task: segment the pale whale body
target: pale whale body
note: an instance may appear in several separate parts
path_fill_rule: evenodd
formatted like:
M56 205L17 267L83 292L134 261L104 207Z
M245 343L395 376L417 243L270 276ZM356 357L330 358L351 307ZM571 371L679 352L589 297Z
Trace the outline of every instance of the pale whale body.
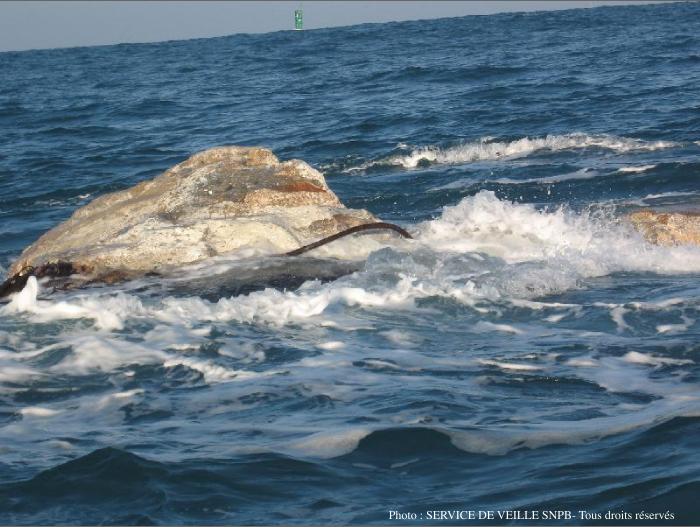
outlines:
M280 161L270 150L258 147L224 146L200 152L151 180L142 182L131 188L102 196L76 211L69 219L47 232L25 250L9 270L9 278L0 291L0 296L20 290L28 276L46 277L80 275L79 283L110 282L155 273L166 273L181 266L242 249L253 249L265 254L295 253L300 248L344 231L376 227L391 228L408 237L408 233L393 225L381 223L369 211L346 208L329 188L322 174L301 160Z

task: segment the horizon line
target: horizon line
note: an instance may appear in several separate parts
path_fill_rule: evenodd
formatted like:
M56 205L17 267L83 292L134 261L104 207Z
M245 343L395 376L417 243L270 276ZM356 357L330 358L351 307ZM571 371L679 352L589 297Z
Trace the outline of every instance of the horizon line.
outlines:
M288 29L277 29L269 31L242 31L231 33L198 37L177 38L160 40L130 41L82 45L31 48L11 50L0 50L0 54L66 50L88 48L98 48L114 46L139 45L146 45L226 38L235 36L256 35L267 35L288 32L299 33L332 29L342 29L370 25L400 24L424 21L435 21L473 17L482 17L523 14L534 15L545 13L584 10L619 8L634 8L667 4L694 3L698 0L654 0L637 4L621 4L569 7L557 9L544 9L516 11L502 11L491 13L476 13L458 16L448 16L429 18L421 18L401 20L360 22L355 24L331 25L300 30L295 30L292 26ZM192 0L170 0L177 2L188 2ZM402 0L406 2L418 2L422 0ZM119 0L129 2L137 2L141 0ZM572 0L584 2L586 0ZM520 3L514 0L515 4Z

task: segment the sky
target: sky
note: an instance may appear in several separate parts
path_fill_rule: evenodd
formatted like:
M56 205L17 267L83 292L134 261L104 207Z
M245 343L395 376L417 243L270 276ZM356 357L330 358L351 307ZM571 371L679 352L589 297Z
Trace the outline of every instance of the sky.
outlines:
M602 0L436 1L236 1L57 1L0 1L0 51L8 51L137 42L152 42L228 35L236 33L259 33L293 28L293 11L300 6L304 9L304 29L350 25L368 22L380 22L489 14L501 12L564 9L610 5L652 3L656 1L626 0Z

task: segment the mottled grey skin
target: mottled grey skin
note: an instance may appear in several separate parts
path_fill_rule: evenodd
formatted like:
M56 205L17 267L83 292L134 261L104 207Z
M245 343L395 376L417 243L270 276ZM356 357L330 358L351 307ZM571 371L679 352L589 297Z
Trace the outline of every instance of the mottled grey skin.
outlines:
M641 232L649 242L660 245L674 245L687 244L700 245L700 212L660 212L645 210L629 214L628 218L635 228Z
M214 148L197 154L160 175L126 190L101 196L79 209L66 221L46 233L24 251L9 271L10 280L30 275L49 276L58 268L65 274L81 274L86 281L112 281L171 270L183 265L244 248L253 248L270 255L288 252L348 228L378 221L370 212L346 208L328 187L322 174L300 160L280 162L270 150L254 147L227 146Z

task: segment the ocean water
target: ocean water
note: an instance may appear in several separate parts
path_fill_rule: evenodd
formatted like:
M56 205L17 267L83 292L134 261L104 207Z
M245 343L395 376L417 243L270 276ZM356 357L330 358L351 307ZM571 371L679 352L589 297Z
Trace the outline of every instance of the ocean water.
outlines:
M249 524L390 523L389 511L417 514L403 523L469 523L463 520L428 521L429 510L564 510L574 515L557 523L618 523L623 513L671 513L672 519L628 523L700 523L700 247L652 247L619 218L638 208L696 209L700 207L700 3L685 3L471 17L147 44L0 53L0 263L3 274L24 247L95 197L152 177L200 150L225 143L271 147L281 159L303 158L324 173L331 188L350 207L364 208L415 233L415 241L380 244L363 235L293 260L223 257L185 269L177 276L56 293L34 280L9 303L0 304L0 523ZM620 516L596 520L608 510Z

